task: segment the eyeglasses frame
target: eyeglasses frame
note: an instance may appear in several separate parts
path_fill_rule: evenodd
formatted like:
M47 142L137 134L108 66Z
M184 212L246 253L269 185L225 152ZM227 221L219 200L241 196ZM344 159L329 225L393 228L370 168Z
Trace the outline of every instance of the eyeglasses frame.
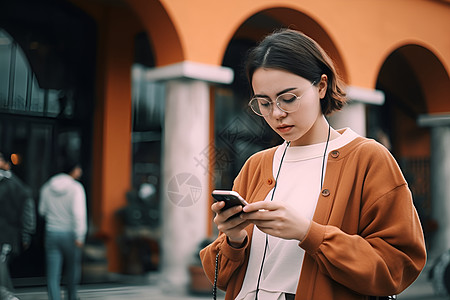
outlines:
M303 91L303 93L299 96L293 93L289 92L283 93L278 96L275 100L275 102L278 108L282 111L286 113L292 113L298 110L300 106L296 109L292 111L287 111L280 107L280 104L278 100L281 96L288 94L290 94L296 96L296 100L298 100L302 98L311 87L315 85L315 81L313 81L309 87ZM265 115L258 113L254 110L251 104L253 100L257 100L259 98L263 98L261 97L252 97L249 102L248 105L255 114L262 117L266 117L270 115L273 111L274 105L273 107L274 102L269 98L270 101L267 101L271 104L271 108L269 112Z

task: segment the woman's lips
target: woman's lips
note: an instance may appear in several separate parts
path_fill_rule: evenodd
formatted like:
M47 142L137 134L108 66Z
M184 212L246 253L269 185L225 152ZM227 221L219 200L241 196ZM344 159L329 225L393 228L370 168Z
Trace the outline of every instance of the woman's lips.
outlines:
M291 130L294 127L291 125L281 125L277 127L278 131L282 132L280 133L285 133Z

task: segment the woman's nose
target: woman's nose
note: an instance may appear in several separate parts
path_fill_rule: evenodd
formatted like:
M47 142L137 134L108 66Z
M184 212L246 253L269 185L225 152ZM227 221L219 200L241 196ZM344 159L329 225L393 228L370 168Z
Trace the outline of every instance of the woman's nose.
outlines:
M272 116L277 119L281 117L285 117L287 113L279 108L278 105L274 104L272 110Z

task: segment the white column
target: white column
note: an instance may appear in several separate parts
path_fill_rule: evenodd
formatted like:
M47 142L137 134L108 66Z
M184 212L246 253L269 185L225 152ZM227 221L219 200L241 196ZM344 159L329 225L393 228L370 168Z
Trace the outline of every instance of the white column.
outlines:
M349 127L354 131L362 136L366 136L367 133L366 128L366 105L369 104L382 105L384 102L384 95L381 91L377 90L366 89L358 87L351 86L347 88L347 94L348 102L341 111L336 112L329 116L328 118L332 126L337 129Z
M190 80L171 80L167 85L166 109L164 126L163 167L163 192L162 205L163 211L162 250L162 270L163 288L183 290L189 280L187 267L199 242L205 237L208 199L208 170L204 168L208 166L209 108L209 87L206 82ZM202 164L197 163L198 159Z
M181 63L152 70L146 74L146 79L152 81L166 81L165 118L163 131L162 170L161 200L162 204L161 277L160 285L166 293L185 294L189 282L188 267L197 251L199 242L205 238L207 233L207 214L209 207L208 201L210 197L208 186L210 174L207 168L209 164L208 153L210 147L209 134L210 114L209 116L210 88L210 83L230 83L233 78L232 70L224 67L204 65L190 62Z
M431 127L431 146L430 163L431 185L431 218L435 220L438 224L438 229L432 236L431 240L429 257L435 257L450 249L450 167L450 115L443 115L438 114L434 115L424 115L419 117L418 122L420 126Z
M366 113L365 109L367 104L360 102L356 101L352 101L346 104L342 110L334 113L328 117L330 123L335 129L339 129L343 128L348 127L357 133L362 136L366 136Z

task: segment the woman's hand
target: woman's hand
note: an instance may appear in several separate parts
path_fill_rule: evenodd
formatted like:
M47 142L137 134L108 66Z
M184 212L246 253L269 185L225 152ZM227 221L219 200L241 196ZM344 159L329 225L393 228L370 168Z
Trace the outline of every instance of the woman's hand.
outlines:
M249 204L243 208L244 214L241 214L240 218L254 224L263 232L270 235L285 239L295 239L301 241L303 240L307 233L310 225L310 221L295 210L285 203L280 201L260 201Z
M247 232L244 228L251 223L243 219L238 217L240 216L232 217L236 214L242 212L242 206L235 206L223 211L222 212L222 208L226 205L223 201L215 202L211 207L212 211L216 213L216 215L214 218L214 222L217 226L218 230L226 235L231 246L237 248L241 247L245 240L247 236Z

